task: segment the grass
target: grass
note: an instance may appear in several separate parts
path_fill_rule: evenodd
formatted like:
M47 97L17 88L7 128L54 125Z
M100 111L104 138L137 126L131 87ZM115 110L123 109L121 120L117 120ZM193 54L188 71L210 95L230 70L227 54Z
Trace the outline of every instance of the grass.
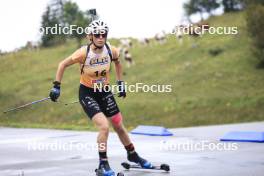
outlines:
M150 46L143 46L133 41L132 55L137 65L125 70L127 74L124 78L130 85L139 82L146 84L172 84L172 93L129 93L126 99L116 99L125 119L125 124L130 130L139 124L154 125L162 125L168 127L180 127L241 122L260 121L264 120L264 81L264 69L257 69L258 60L254 58L250 51L250 39L247 35L243 13L231 13L209 19L209 25L214 26L238 26L239 35L214 35L206 34L202 37L194 39L184 35L184 41L181 46L173 35L168 35L167 44L161 45L152 41ZM0 56L1 65L0 110L4 111L10 107L16 106L48 96L58 63L76 49L76 44L70 40L66 45L32 51L23 50L16 53ZM77 99L79 80L79 73L78 66L74 65L65 71L62 87L61 103L43 102L22 110L6 114L1 114L0 122L1 126L68 129L85 130L94 130L93 125L82 110L79 104L64 107L64 102L69 102ZM209 53L209 49L220 48L224 51L213 58ZM112 72L112 84L116 81ZM192 48L194 41L197 46ZM116 39L111 43L116 44Z

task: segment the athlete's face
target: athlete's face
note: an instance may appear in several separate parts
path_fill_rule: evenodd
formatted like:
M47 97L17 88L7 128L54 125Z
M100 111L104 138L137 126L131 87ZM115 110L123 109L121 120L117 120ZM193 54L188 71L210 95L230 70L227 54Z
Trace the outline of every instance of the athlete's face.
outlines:
M105 44L107 36L107 33L102 33L104 34L94 34L92 35L94 43L98 46L103 46Z

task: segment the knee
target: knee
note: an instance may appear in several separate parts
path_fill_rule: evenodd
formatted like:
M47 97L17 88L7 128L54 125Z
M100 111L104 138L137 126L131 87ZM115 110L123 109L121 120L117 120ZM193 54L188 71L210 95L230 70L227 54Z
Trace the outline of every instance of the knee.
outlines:
M107 122L106 124L104 124L99 127L99 131L102 133L107 134L109 133L109 126Z
M116 127L122 126L122 115L120 112L115 115L111 117L112 124Z

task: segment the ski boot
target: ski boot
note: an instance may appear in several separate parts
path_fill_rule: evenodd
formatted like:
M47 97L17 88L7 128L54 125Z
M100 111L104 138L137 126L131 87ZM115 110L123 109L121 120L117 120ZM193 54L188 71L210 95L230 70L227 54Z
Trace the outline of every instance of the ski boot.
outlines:
M133 162L137 164L143 168L147 169L151 169L152 168L152 164L150 162L143 158L138 155L137 152L132 152L134 153L128 153L128 158L127 156L128 161Z
M115 176L115 172L111 169L107 160L105 161L100 161L98 169L95 170L96 174L96 176Z

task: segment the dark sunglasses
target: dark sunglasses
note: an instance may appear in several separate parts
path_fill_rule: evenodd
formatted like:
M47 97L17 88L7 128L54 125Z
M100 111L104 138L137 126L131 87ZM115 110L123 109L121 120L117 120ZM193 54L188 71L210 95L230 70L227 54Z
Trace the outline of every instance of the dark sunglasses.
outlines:
M101 38L106 38L107 37L107 33L103 33L105 34L94 34L92 35L96 38L100 38L101 35L103 37Z

